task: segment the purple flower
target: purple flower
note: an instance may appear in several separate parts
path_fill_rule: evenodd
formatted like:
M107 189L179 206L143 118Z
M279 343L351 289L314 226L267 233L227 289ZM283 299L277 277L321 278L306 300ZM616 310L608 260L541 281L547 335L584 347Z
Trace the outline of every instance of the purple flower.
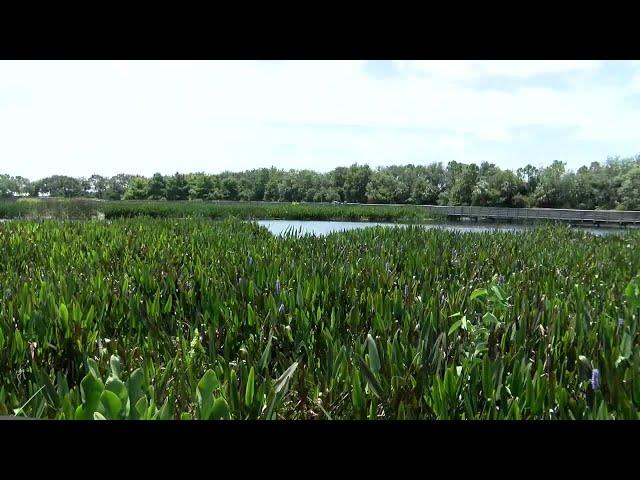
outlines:
M281 303L278 309L278 312L280 315L284 314L285 310L285 308L283 304Z
M592 372L591 381L592 389L595 391L599 390L601 385L600 378L600 374L599 369L593 369Z
M280 282L279 279L277 279L275 285L275 295L278 296L280 294L281 288Z
M501 286L502 285L505 283L505 277L502 275L501 274L498 278L498 282Z

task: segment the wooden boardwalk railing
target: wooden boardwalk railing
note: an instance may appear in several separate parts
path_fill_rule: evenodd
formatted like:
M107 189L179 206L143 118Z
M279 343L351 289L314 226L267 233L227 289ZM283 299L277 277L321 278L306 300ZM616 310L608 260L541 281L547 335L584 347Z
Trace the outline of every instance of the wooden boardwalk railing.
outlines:
M608 223L626 225L640 224L640 211L594 210L557 209L537 208L512 208L468 206L423 206L434 214L452 217L485 218L512 220L542 220L572 222L588 222L596 224L604 224Z
M342 202L338 203L324 202L301 203L311 205L344 205L374 207L418 207L423 208L438 216L512 220L537 220L558 221L572 223L615 224L622 225L640 225L640 211L598 210L560 209L544 208L517 208L470 206L446 206L403 204L376 204L370 203L366 204ZM259 201L240 202L236 201L216 201L211 203L228 204L291 204L291 202Z

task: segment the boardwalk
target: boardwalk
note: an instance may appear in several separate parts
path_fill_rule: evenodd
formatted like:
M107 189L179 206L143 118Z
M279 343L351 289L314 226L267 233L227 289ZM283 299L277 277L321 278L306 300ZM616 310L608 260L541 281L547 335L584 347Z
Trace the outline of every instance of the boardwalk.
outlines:
M524 220L538 220L557 221L571 223L589 223L597 225L604 224L629 225L640 225L640 211L594 210L557 209L537 208L509 208L466 206L423 206L433 214L451 217L461 217L477 219Z

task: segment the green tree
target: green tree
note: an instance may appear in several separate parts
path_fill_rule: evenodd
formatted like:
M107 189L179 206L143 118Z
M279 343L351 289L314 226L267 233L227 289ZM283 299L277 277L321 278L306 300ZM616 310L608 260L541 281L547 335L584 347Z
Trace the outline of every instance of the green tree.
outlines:
M472 164L466 165L455 162L451 162L451 172L452 184L450 188L448 201L453 205L470 205L472 201L472 196L479 174L479 170L476 164Z
M167 195L167 187L165 179L163 175L159 173L155 173L150 180L148 184L148 198L152 200L161 200L166 199Z
M371 175L371 171L369 165L360 166L354 163L348 170L345 178L344 187L345 201L352 203L367 203L367 188Z
M106 199L113 200L121 200L124 194L128 188L129 181L134 177L132 175L124 174L118 174L108 180L104 195Z
M82 186L80 180L72 177L61 175L56 175L44 178L39 181L39 188L40 192L47 194L53 197L77 197L81 195L82 191Z
M279 182L276 178L271 178L265 187L265 190L263 199L266 201L280 201L280 193Z
M143 177L134 177L129 183L128 188L124 195L123 194L123 199L128 200L143 200L147 198L148 194L148 180Z
M534 192L534 197L539 207L554 208L559 208L564 202L564 196L561 187L561 182L562 178L565 173L565 162L555 160L549 167L542 169L538 178L538 183Z
M167 180L167 200L187 200L189 197L189 186L184 175L177 172Z
M17 185L14 178L6 174L2 174L0 177L0 198L7 198L13 196L18 189Z
M86 183L84 186L84 191L85 195L94 197L99 198L104 198L108 183L108 181L105 177L95 174L88 178Z
M381 203L385 204L392 203L396 203L401 189L401 185L399 180L385 171L377 170L379 171L372 172L371 177L368 183L366 193L368 203Z
M640 166L629 170L623 177L622 183L619 189L620 202L617 208L628 210L640 210Z
M238 182L234 177L228 176L223 178L221 182L221 187L223 198L224 200L228 200L235 201L239 199L239 187Z

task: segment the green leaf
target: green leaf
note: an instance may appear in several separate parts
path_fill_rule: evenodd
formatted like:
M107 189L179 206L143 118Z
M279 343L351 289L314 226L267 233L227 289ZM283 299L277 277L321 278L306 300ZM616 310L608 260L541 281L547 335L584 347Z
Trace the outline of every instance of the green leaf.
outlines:
M119 378L121 369L120 361L119 357L115 355L111 355L110 359L110 363L111 373L114 377Z
M491 289L500 302L504 303L505 299L505 295L501 288L500 289L497 285L493 285L492 284Z
M276 380L275 385L275 393L279 393L285 386L288 386L289 379L290 379L297 368L299 362L294 362L291 366L287 368L283 374Z
M96 411L95 413L94 411L93 418L95 420L107 420L102 414Z
M135 406L137 402L143 394L142 389L142 384L144 380L144 374L141 368L138 368L132 372L127 382L127 388L131 404Z
M248 377L245 393L245 404L248 408L252 405L254 397L254 369L255 368L251 367Z
M94 411L91 411L83 405L79 405L76 409L74 415L75 420L91 420L93 417Z
M120 379L110 376L105 385L105 389L112 392L117 395L121 402L123 410L125 415L129 415L130 403L129 395L125 384Z
M213 393L220 385L218 378L213 370L209 369L203 376L199 382L198 382L196 395L198 404L199 405L201 418L208 418L213 402Z
M89 325L93 321L95 314L95 309L93 305L91 305L85 317L85 325Z
M91 374L87 374L81 382L81 393L83 405L87 411L88 411L92 414L97 409L101 395L104 389L104 385L100 379Z
M65 329L68 328L68 316L69 318L68 310L65 304L61 303L59 307L59 313L62 324L65 328Z
M304 297L302 287L300 283L298 283L296 295L296 301L298 308L302 308L304 305Z
M366 339L368 350L369 357L369 361L372 371L376 373L380 371L380 360L377 347L375 341L371 335L372 334L368 334Z
M255 312L250 303L248 306L247 304L247 322L249 326L253 326L255 323Z
M182 412L180 416L180 420L193 420L193 418L191 414L187 412Z
M267 344L263 352L259 361L259 366L261 371L264 371L267 367L270 356L270 354L272 343L273 334L270 331Z
M141 419L145 419L145 417L148 407L148 403L147 398L143 395L135 404L135 409L138 414L138 418Z
M228 405L224 398L220 397L216 398L211 409L211 412L208 418L212 420L229 419L230 417Z
M213 393L213 391L220 387L220 383L218 378L216 374L213 370L209 369L205 373L201 379L198 383L197 387L199 392L203 394L209 395Z
M98 365L96 361L92 358L87 358L87 362L89 370L89 371L96 379L100 379L100 375Z
M110 419L118 419L122 406L122 402L116 394L109 390L104 390L101 395L100 399L101 403L104 408L106 413L106 417Z
M477 298L484 296L488 294L488 292L486 288L480 288L473 291L470 296L470 300L472 301Z
M355 368L352 373L352 402L354 407L358 410L362 410L364 405L363 400L363 393L359 375L358 371Z
M355 357L359 364L360 369L366 380L373 394L378 398L382 398L382 388L375 376L364 361L359 357Z
M488 312L483 315L483 321L486 322L484 323L489 325L498 323L498 320L493 313L489 312Z
M172 304L172 295L170 294L167 299L163 308L163 313L166 314L170 313L171 312Z
M159 419L162 420L170 420L174 417L173 408L168 398L167 398L163 404L163 405L160 410L159 415Z
M453 323L448 332L447 336L449 336L456 332L460 327L462 323L462 320L457 320L457 321Z
M483 391L485 399L489 400L493 398L494 389L493 380L493 369L486 356L482 364L482 383Z

